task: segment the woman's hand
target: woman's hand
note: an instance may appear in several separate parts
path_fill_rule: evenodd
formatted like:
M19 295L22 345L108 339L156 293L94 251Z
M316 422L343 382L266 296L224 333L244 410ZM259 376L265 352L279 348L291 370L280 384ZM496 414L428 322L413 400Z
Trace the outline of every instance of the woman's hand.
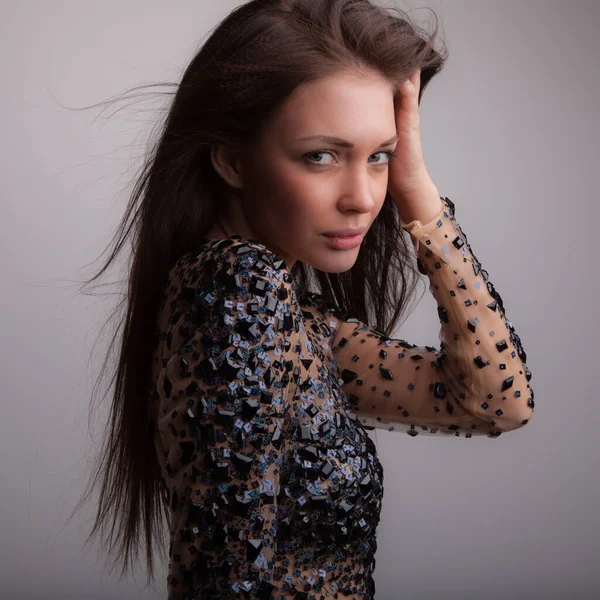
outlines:
M389 168L388 191L406 223L419 218L424 224L437 215L443 206L436 187L433 183L425 167L420 136L420 124L418 100L421 70L417 69L407 80L402 83L394 99L394 103L398 140L394 156Z

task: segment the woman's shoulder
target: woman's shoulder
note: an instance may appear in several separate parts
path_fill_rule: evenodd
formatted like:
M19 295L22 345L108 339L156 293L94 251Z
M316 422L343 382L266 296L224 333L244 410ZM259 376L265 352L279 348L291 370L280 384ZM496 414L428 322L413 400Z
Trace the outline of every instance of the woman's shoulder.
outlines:
M172 268L172 272L177 275L187 275L196 271L209 272L226 263L234 264L238 270L279 271L288 271L287 265L282 257L262 243L252 238L246 238L239 235L233 235L226 238L202 238L197 245L187 251L179 257Z
M244 319L256 317L265 312L268 317L278 313L283 317L291 312L299 314L295 283L282 258L275 252L256 240L235 235L227 238L205 238L179 256L169 271L159 312L159 321L165 331L174 324L178 326L182 323L196 324L204 320L214 319L221 314L230 314L232 320L239 311Z
M288 292L297 290L292 277L283 258L260 242L255 239L234 235L227 238L202 238L196 246L187 251L178 258L169 272L167 289L184 305L195 305L203 298L207 298L209 302L217 295L225 299L243 297L249 294L261 296L269 295L284 300L283 288L288 288Z

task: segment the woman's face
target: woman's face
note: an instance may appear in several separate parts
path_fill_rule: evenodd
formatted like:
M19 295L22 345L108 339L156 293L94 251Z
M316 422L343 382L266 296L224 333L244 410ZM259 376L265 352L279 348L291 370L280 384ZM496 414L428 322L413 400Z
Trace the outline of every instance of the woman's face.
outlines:
M357 258L360 246L340 248L325 233L358 227L366 233L381 209L387 192L389 153L396 147L396 129L392 87L389 82L374 75L368 77L345 73L338 74L299 86L285 102L264 131L252 156L240 161L239 201L233 201L229 210L228 224L235 233L258 240L284 258L289 269L297 259L325 272L344 272L351 268ZM332 141L317 138L301 139L321 135L339 138L349 144L341 146Z

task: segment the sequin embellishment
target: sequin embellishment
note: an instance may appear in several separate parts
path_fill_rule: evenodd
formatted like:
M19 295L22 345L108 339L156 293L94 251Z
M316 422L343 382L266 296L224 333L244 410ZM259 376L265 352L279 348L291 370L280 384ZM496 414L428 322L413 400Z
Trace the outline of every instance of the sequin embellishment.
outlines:
M494 437L527 424L533 409L533 392L521 342L505 315L502 301L472 252L454 217L454 205L445 197L441 212L432 222L405 227L419 244L417 260L421 274L428 275L441 322L440 348L418 347L400 339L393 339L351 317L315 293L299 292L283 259L255 240L238 237L209 241L182 256L170 271L159 315L151 388L152 414L157 425L156 444L171 512L168 587L170 600L246 598L318 600L327 597L373 599L376 539L383 495L383 469L367 430L376 427L416 434Z

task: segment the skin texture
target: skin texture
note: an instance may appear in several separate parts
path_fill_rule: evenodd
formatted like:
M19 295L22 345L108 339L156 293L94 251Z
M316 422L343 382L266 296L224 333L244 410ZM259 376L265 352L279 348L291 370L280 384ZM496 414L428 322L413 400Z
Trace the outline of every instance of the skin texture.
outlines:
M360 246L344 250L331 248L322 234L328 231L359 227L368 229L382 208L388 185L389 157L385 152L394 150L397 144L381 145L397 134L395 118L394 91L390 82L373 73L342 72L301 85L286 100L265 128L252 156L233 155L222 148L213 148L211 158L215 169L231 188L226 202L227 218L208 232L208 237L219 239L234 234L257 240L279 254L290 268L297 259L325 272L344 272L352 267L357 258ZM330 135L352 142L355 148L343 148L321 140L297 141L301 136Z

